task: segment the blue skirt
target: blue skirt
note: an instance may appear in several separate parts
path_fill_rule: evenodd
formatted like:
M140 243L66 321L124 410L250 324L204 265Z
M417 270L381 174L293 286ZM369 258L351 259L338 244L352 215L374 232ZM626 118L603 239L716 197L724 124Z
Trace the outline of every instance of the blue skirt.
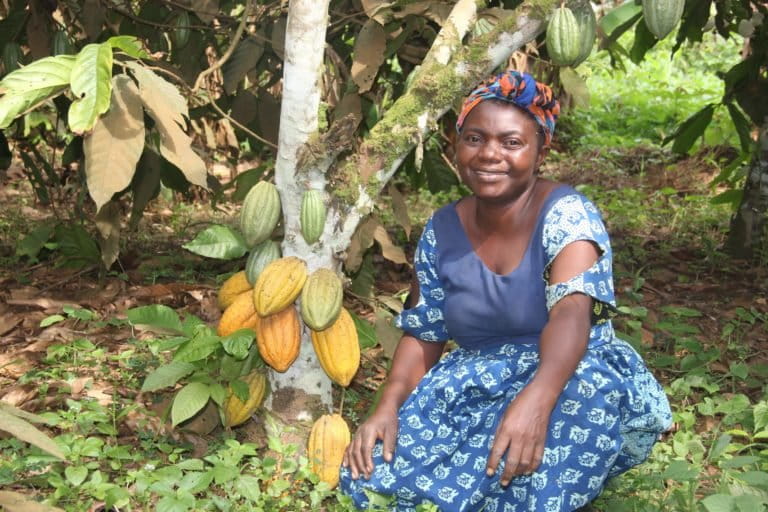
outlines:
M506 488L499 485L504 463L493 477L486 476L485 469L495 431L507 406L532 378L539 364L538 346L534 344L509 344L482 350L456 349L448 354L428 372L399 410L399 433L392 463L383 461L381 441L377 443L373 452L375 469L370 479L353 480L348 469L341 469L341 489L352 497L358 507L365 509L370 504L365 489L393 497L392 511L411 512L423 501L432 502L445 512L479 511L492 512L572 511L587 504L599 494L607 479L623 472L645 460L658 437L671 426L671 412L663 390L633 348L624 341L616 339L598 346L590 346L552 411L543 461L535 473L514 478Z

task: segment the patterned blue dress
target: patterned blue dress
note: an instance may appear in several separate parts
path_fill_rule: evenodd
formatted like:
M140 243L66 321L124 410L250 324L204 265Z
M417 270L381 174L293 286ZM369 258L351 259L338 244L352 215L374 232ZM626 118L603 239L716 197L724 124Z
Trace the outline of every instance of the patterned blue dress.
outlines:
M341 487L363 510L370 504L366 490L393 497L392 511L409 512L426 500L447 512L478 511L488 512L571 511L587 504L599 494L608 479L645 460L658 436L671 426L671 412L664 392L633 348L615 336L610 317L615 307L609 238L596 206L569 186L557 186L545 200L529 245L519 267L505 276L490 271L474 251L462 227L454 203L438 210L427 224L413 259L420 290L418 305L401 313L396 324L420 340L439 343L452 339L460 346L443 357L425 376L399 410L399 431L392 463L383 461L381 441L374 448L375 469L370 479L353 480L348 469L341 469ZM485 469L494 434L507 406L532 378L539 363L538 340L550 310L557 301L571 293L583 293L595 298L588 350L565 387L551 415L543 461L535 473L514 478L506 488L499 485L504 463L492 478L485 475ZM592 240L600 249L600 258L590 269L564 283L548 285L548 266L566 245L577 240Z

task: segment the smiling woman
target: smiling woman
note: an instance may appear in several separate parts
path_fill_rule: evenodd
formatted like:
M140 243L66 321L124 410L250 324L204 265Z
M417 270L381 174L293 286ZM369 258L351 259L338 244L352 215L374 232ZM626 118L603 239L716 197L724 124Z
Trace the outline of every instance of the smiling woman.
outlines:
M672 423L666 395L631 346L616 337L610 320L615 308L612 277L612 249L596 206L572 188L540 178L537 172L547 153L560 109L549 88L526 74L509 71L490 79L470 94L459 117L456 162L462 179L474 194L437 210L427 224L414 257L416 274L411 295L419 299L396 320L405 332L395 354L390 375L376 410L358 430L346 452L341 473L341 486L363 509L369 505L369 492L391 496L393 511L412 511L425 500L446 511L572 511L584 506L598 495L608 479L644 461L659 435ZM442 358L446 340L454 339L459 347Z

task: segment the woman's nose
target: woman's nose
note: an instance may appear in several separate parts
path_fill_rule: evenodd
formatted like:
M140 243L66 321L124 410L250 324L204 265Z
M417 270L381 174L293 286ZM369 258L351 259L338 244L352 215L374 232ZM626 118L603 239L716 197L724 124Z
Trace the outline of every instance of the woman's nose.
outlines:
M499 154L500 148L499 144L493 141L485 141L481 146L478 153L481 158L486 159L494 160L499 158Z

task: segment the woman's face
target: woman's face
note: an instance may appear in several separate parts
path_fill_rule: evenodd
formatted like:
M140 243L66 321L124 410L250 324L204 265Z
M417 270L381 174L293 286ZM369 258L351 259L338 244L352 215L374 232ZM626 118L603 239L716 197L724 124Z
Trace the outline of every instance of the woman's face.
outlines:
M474 107L465 120L456 146L456 158L458 169L463 181L478 198L496 201L514 200L532 185L535 180L536 171L543 160L545 153L539 146L538 123L518 108L512 105L486 100Z

